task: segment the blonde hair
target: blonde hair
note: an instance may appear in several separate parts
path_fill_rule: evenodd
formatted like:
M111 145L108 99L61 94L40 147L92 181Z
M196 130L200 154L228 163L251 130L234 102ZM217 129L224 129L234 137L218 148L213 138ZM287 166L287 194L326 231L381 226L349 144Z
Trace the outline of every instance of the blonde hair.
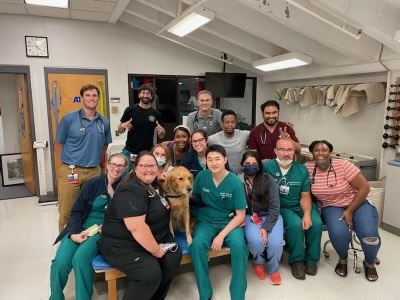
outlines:
M128 161L126 157L121 153L115 153L111 155L110 155L107 160L107 163L110 163L112 159L113 158L115 157L124 159L125 163L125 168L128 164Z
M163 166L163 171L168 171L169 167L173 166L172 165L171 155L169 150L167 146L165 144L159 143L160 144L155 144L152 148L150 152L154 155L153 153L156 148L161 148L164 150L165 154L166 162Z

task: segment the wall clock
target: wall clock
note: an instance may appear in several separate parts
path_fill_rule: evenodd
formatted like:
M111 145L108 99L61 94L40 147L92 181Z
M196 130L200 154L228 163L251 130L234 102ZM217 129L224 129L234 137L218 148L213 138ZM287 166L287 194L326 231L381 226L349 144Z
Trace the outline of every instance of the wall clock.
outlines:
M48 47L48 42L47 37L29 36L25 36L26 56L29 57L41 57L41 58L45 57L49 58Z

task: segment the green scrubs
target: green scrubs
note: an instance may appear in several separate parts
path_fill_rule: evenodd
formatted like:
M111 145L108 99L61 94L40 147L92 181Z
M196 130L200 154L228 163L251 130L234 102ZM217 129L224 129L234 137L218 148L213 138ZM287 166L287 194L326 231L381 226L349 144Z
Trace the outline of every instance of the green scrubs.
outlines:
M199 291L200 300L205 300L212 297L212 290L211 283L208 276L208 253L213 239L230 221L235 210L244 210L246 207L246 199L243 185L239 178L232 173L230 173L222 180L218 186L214 184L210 170L205 170L198 173L194 182L193 190L193 194L200 196L206 207L199 208L197 214L197 222L194 230L193 241L189 248L189 252L191 257L197 284ZM237 227L230 232L224 239L224 245L230 248L232 271L232 276L229 289L232 300L244 300L247 286L246 270L248 257L248 251L245 243L243 228Z
M280 213L284 221L285 233L285 239L289 249L289 264L296 262L303 261L310 264L314 264L320 260L322 228L322 222L316 205L312 203L311 218L312 225L306 232L302 228L302 222L303 212L300 205L301 192L310 192L310 185L309 174L306 168L298 162L293 161L289 170L286 175L283 175L276 160L274 159L263 163L264 171L268 172L277 182L280 192Z
M93 277L94 272L91 263L94 258L98 254L96 242L100 238L100 234L99 233L87 238L87 240L79 244L70 239L68 235L64 236L53 260L51 266L50 282L52 293L49 300L64 300L63 290L67 282L69 274L72 268L74 269L75 283L75 298L81 300L90 300L93 293ZM87 228L94 224L98 225L103 224L105 208L109 202L109 196L104 194L98 196L94 201L90 210L83 224L83 228Z

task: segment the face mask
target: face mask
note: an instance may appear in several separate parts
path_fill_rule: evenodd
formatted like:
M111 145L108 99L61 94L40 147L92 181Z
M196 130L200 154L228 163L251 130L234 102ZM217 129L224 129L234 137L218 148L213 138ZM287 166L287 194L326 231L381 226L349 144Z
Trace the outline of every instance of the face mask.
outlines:
M328 158L324 160L316 160L316 162L315 162L318 168L323 169L325 169L330 163L330 159Z
M246 175L251 176L253 176L259 172L259 166L257 165L252 164L250 165L243 165L243 171Z
M156 159L158 166L161 166L165 164L166 162L166 158L162 157L156 157Z
M279 164L285 167L291 164L293 160L291 159L285 160L281 160L277 157L276 159Z

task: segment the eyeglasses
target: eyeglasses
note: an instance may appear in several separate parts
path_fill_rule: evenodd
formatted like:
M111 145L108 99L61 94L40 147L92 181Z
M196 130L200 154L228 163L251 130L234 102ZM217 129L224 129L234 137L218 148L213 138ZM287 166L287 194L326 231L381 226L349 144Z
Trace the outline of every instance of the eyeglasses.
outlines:
M153 169L153 170L158 168L158 165L156 164L139 164L137 165L145 169Z
M120 170L125 168L125 165L112 163L108 163L108 165L109 165L111 169L115 169L116 168Z
M192 140L192 144L194 144L201 143L205 141L205 138L201 138L197 140Z
M287 149L283 148L276 148L278 151L283 152L294 152L295 150L296 149L290 148Z
M236 123L236 121L224 121L223 124L228 125L235 125Z

